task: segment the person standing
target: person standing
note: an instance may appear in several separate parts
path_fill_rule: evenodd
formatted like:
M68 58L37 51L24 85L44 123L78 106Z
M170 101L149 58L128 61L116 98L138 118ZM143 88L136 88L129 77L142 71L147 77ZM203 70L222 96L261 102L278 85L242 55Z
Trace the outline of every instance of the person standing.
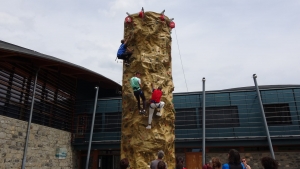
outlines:
M243 164L242 164L240 159L240 155L238 151L234 149L231 149L228 154L228 163L224 164L222 167L222 169L246 169Z
M212 161L212 169L221 169L222 166L220 161L219 158L215 157L213 157L211 161Z
M150 169L157 169L157 166L160 161L162 161L162 159L164 156L164 152L161 150L160 150L157 155L159 157L155 160L151 161L150 165ZM165 169L167 169L167 165L165 162Z
M265 169L278 169L279 166L277 161L270 157L264 157L261 159L261 163L264 168Z
M210 162L206 162L204 166L203 165L203 169L212 169L211 165L210 167Z
M176 158L176 169L185 169L187 168L183 167L184 160L183 157L179 156L177 157Z
M146 114L145 107L146 107L145 98L143 91L141 89L142 86L140 77L140 73L138 72L136 72L134 78L133 76L130 80L130 84L134 92L134 95L138 102L137 104L138 104L139 113L144 115ZM141 109L140 102L140 98L142 99L143 105L143 110Z
M157 165L157 169L167 169L166 166L165 162L161 161L159 161Z
M161 99L162 94L163 94L161 90L162 90L162 87L160 86L156 89L155 90L153 83L152 86L152 96L150 100L149 112L148 123L148 127L147 125L146 129L151 129L152 120L154 111L157 107L157 111L156 115L158 116L161 116L162 115L160 111L164 106L165 104Z
M251 168L247 163L245 156L243 159L242 157L242 162L244 165L246 169L251 169Z

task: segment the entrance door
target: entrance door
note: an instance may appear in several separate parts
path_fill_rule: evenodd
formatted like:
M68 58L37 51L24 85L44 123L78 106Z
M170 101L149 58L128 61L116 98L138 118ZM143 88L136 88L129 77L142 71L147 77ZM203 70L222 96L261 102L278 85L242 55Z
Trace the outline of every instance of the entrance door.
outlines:
M186 160L186 168L191 169L202 169L202 153L200 152L188 152L185 154Z

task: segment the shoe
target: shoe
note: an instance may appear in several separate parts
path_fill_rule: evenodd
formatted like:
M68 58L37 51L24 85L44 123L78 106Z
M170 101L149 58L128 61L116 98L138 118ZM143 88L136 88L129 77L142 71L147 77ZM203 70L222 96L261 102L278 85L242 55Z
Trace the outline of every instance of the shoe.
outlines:
M145 128L147 129L151 129L151 125L149 125Z
M141 109L140 111L139 109L139 114L142 115L143 114Z
M159 112L157 112L156 114L157 116L161 116L163 115Z
M144 115L146 115L146 110L144 108L142 111L143 116Z

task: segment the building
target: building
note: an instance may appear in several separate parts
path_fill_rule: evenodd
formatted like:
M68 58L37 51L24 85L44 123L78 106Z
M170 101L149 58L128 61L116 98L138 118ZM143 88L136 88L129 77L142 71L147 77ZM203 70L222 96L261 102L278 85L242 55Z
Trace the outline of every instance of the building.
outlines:
M38 69L37 82L27 154L26 167L42 167L84 168L85 164L90 134L92 114L94 105L95 93L94 87L99 86L90 162L90 168L97 169L104 169L117 168L120 160L120 149L122 106L122 99L119 93L121 86L108 78L84 68L62 60L8 43L0 41L0 143L2 158L0 162L0 168L10 166L14 168L20 167L22 162L28 121L30 112L35 77ZM206 91L205 103L206 115L206 144L205 151L207 160L214 156L221 158L222 162L226 162L228 149L234 148L240 151L242 156L246 156L248 163L253 168L261 168L259 160L262 156L270 156L270 153L259 102L255 86L213 91ZM259 86L267 123L276 158L284 168L296 169L300 167L297 162L300 158L300 85L273 85L269 86ZM175 131L176 141L175 139L176 155L185 156L187 166L197 165L192 162L193 157L199 158L197 162L202 163L202 92L189 92L187 93L175 93L173 100L176 112ZM55 155L58 148L66 148L69 155L64 159L57 159ZM153 120L159 120L155 116Z

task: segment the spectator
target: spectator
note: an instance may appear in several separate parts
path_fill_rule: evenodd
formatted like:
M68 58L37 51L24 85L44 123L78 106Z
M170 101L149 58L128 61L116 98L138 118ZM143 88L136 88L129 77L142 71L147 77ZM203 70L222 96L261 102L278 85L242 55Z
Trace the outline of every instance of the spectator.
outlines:
M127 169L129 167L129 163L127 158L123 158L120 162L120 169Z
M242 157L242 162L244 165L246 169L251 169L251 168L247 163L247 161L245 157L243 159Z
M203 165L203 169L212 169L211 164L210 166L211 160L210 162L206 162L204 166Z
M187 169L183 167L184 160L183 157L179 156L177 157L176 158L176 169Z
M157 169L157 166L160 161L162 161L162 159L164 156L164 152L161 150L160 150L157 155L158 157L158 159L152 161L150 165L150 169ZM167 169L167 165L165 162L165 168Z
M219 158L213 157L212 160L212 169L221 169L222 166L220 161Z
M243 164L242 164L240 159L240 155L238 151L234 149L231 149L228 154L228 163L224 164L222 168L223 169L246 169Z
M157 165L157 169L167 169L166 166L165 162L161 161L159 161Z
M265 169L278 169L278 162L270 157L264 157L261 159L261 163L264 168Z

